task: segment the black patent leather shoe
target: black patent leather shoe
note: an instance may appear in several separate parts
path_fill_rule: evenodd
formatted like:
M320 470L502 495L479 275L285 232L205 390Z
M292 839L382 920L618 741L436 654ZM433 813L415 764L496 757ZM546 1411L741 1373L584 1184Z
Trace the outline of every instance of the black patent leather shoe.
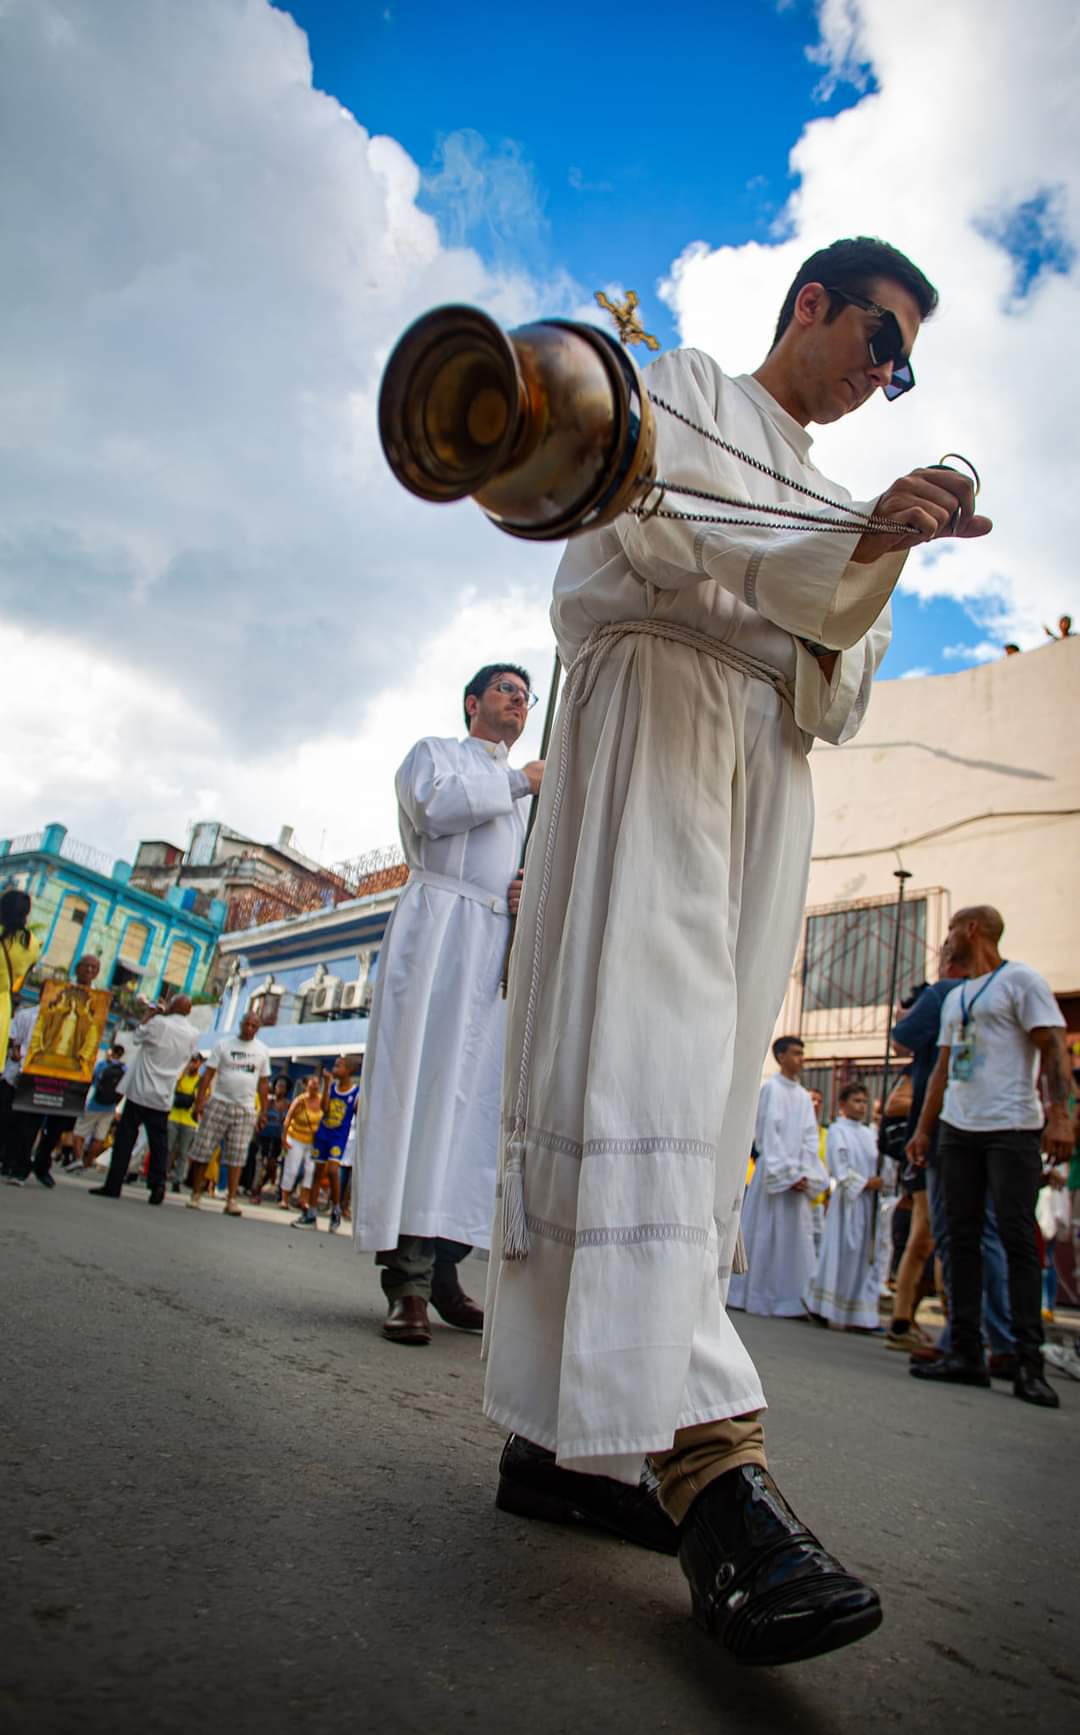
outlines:
M909 1364L909 1372L913 1378L940 1384L957 1384L983 1388L988 1388L992 1382L983 1362L974 1362L950 1353L937 1362Z
M751 1464L718 1476L694 1501L680 1531L679 1562L690 1586L694 1618L743 1665L776 1665L800 1661L835 1650L867 1635L879 1626L883 1617L877 1592L844 1569L796 1517L767 1471Z
M1058 1394L1049 1384L1044 1375L1041 1361L1037 1363L1022 1363L1018 1365L1013 1387L1014 1395L1026 1402L1042 1407L1060 1408L1060 1399Z
M501 1455L496 1507L523 1517L597 1527L639 1546L674 1556L678 1550L678 1529L659 1506L657 1478L647 1466L637 1487L600 1475L579 1473L559 1466L551 1453L518 1436L509 1437Z

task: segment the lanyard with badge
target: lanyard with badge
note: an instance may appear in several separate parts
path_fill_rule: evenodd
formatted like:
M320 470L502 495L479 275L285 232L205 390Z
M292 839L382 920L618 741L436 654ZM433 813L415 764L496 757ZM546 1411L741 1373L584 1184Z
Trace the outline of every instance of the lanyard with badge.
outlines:
M1006 964L1008 960L1002 960L976 993L969 1005L965 998L965 988L960 989L961 1030L959 1035L952 1045L950 1055L950 1078L958 1082L968 1082L973 1078L976 1064L976 1033L973 1016L976 1004Z

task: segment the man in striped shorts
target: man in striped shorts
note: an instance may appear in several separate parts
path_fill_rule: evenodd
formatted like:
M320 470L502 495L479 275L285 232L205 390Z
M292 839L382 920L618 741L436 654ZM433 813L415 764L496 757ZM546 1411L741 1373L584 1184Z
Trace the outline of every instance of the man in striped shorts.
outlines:
M228 1187L225 1214L238 1217L243 1214L235 1195L252 1137L265 1122L268 1105L270 1057L267 1047L257 1039L259 1018L248 1011L241 1021L238 1036L226 1037L214 1048L201 1078L194 1111L198 1126L191 1150L193 1182L188 1208L199 1209L208 1164L220 1144L222 1163L228 1168Z

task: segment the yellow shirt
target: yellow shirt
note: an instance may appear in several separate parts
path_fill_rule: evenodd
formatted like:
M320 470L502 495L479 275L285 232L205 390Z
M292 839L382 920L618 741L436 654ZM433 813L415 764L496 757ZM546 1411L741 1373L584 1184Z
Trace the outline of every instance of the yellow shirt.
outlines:
M189 1072L185 1071L177 1081L175 1091L191 1094L192 1102L186 1107L173 1107L169 1115L169 1121L175 1124L190 1126L196 1125L193 1110L198 1087L199 1071Z
M27 943L20 934L10 934L0 942L0 1069L6 1065L13 994L18 991L27 972L39 958L41 951L41 940L31 933Z
M323 1118L322 1113L321 1100L312 1105L306 1095L298 1099L292 1110L288 1130L288 1138L302 1144L309 1145L313 1143L316 1132Z

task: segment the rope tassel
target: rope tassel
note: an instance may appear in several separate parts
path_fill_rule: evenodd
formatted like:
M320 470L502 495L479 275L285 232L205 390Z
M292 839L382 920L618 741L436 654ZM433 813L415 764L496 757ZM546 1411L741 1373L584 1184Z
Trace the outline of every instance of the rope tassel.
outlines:
M502 1199L503 1213L503 1258L508 1261L519 1261L528 1258L529 1242L524 1191L524 1173L525 1151L524 1127L516 1124L507 1148L507 1156L503 1179Z

